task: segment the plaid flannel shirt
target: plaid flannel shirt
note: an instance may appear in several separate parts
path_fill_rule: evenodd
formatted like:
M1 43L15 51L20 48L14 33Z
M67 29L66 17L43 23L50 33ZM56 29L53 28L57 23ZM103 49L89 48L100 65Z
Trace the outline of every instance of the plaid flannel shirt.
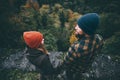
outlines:
M100 35L96 34L94 36L88 37L84 37L79 41L76 42L70 47L68 52L66 56L65 55L64 64L65 62L64 68L68 68L71 69L71 70L76 72L76 71L80 72L78 71L82 71L82 69L86 69L86 66L87 68L89 63L90 63L92 56L96 53L94 52L98 51L98 49L102 46L103 42L103 39Z

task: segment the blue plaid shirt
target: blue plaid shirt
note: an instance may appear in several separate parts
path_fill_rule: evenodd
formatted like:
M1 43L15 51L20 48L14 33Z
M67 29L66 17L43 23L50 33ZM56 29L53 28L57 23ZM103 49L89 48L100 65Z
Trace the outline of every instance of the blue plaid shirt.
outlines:
M92 59L94 54L95 54L95 52L99 50L99 49L103 44L103 38L98 34L93 35L95 36L85 37L84 37L78 41L73 44L69 49L69 50L64 59L64 65L65 63L64 68L69 68L73 71L83 71L80 69L87 69L85 68L89 66L88 65Z

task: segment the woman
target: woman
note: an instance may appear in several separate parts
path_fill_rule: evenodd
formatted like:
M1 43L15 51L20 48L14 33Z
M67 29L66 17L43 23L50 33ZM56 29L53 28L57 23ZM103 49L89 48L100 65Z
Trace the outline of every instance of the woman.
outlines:
M23 37L26 44L28 46L27 53L29 53L28 57L27 55L28 60L38 68L40 69L41 79L39 80L47 80L47 76L48 77L55 73L54 69L51 63L50 64L50 60L49 57L48 52L45 48L44 45L44 41L43 34L37 31L27 31L23 33Z

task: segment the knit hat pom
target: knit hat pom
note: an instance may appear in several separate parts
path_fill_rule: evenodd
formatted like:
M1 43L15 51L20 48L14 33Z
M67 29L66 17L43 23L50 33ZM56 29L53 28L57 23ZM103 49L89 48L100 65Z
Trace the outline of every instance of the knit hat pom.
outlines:
M43 37L43 36L40 32L34 31L27 31L23 33L23 37L26 44L31 48L38 48L42 41Z
M94 34L99 24L99 17L97 13L89 13L87 14L86 14L79 18L77 23L80 28L87 34L90 35Z

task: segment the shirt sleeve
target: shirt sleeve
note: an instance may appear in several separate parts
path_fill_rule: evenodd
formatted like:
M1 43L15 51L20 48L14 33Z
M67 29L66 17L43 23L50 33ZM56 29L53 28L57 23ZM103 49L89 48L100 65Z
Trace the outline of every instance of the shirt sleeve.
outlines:
M83 40L77 43L74 43L69 49L67 54L66 55L64 59L65 63L69 64L70 63L74 61L82 56L87 55L85 54L89 54L89 52L90 52L93 45L92 44L90 41L91 40Z
M64 58L63 64L61 68L65 68L64 69L68 67L70 64L70 67L72 63L73 65L76 61L77 60L85 62L85 60L88 60L88 57L90 59L91 54L94 54L94 51L99 49L97 48L99 47L101 42L98 38L94 37L93 38L87 39L83 39L79 42L74 43L69 49L67 53Z

